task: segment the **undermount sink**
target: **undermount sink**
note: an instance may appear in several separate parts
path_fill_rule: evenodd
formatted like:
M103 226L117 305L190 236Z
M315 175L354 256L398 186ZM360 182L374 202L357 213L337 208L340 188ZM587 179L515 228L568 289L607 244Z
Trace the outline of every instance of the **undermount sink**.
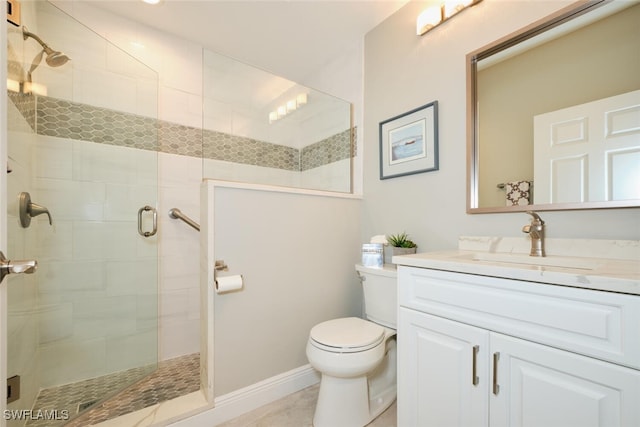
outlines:
M488 253L474 253L472 259L476 261L494 262L540 266L567 268L574 269L593 270L598 267L596 260L554 256L542 257L535 257L524 254L500 253Z

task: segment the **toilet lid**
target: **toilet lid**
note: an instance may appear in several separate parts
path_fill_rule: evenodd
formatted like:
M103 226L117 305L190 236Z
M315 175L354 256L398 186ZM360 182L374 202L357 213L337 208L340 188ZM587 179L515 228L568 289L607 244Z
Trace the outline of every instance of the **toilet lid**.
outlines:
M336 351L363 351L376 346L384 339L385 331L383 327L368 321L359 318L351 317L331 320L318 324L311 329L310 338L317 343Z

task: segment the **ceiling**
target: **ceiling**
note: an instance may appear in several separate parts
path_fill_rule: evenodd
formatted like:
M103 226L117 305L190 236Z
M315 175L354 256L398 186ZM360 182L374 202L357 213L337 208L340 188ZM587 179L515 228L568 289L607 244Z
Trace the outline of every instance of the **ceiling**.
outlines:
M83 0L108 11L200 44L206 48L296 81L305 81L307 77L362 41L365 34L405 4L408 0L291 0L283 1L251 0L220 1L216 0L164 0L154 7L139 0L117 1L109 0Z

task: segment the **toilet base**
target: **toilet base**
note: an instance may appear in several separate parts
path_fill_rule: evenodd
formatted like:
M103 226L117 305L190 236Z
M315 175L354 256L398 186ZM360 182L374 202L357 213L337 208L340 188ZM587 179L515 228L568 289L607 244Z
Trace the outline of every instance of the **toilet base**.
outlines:
M365 426L370 420L367 378L366 376L355 378L340 378L328 376L323 374L320 384L320 389L313 420L313 427L346 427Z
M381 364L371 374L353 378L340 378L322 374L318 399L313 420L313 427L364 427L376 418L390 406L395 401L397 393L396 380L396 347L395 336L387 342L387 352Z
M370 406L370 422L374 420L392 405L396 401L397 393L397 389L395 385L385 390L376 397L370 400L369 404Z
M396 385L390 386L369 400L368 395L367 377L346 379L323 375L320 385L320 389L313 420L313 427L364 427L376 418L390 406L392 405L396 398Z

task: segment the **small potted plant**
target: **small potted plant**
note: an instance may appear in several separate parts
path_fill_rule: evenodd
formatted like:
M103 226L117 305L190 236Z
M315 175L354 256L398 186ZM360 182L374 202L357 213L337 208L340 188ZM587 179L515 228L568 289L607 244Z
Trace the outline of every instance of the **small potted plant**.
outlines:
M391 235L387 237L387 242L389 246L385 252L385 263L392 263L392 257L398 255L414 254L417 250L417 245L411 240L406 232L397 234Z

